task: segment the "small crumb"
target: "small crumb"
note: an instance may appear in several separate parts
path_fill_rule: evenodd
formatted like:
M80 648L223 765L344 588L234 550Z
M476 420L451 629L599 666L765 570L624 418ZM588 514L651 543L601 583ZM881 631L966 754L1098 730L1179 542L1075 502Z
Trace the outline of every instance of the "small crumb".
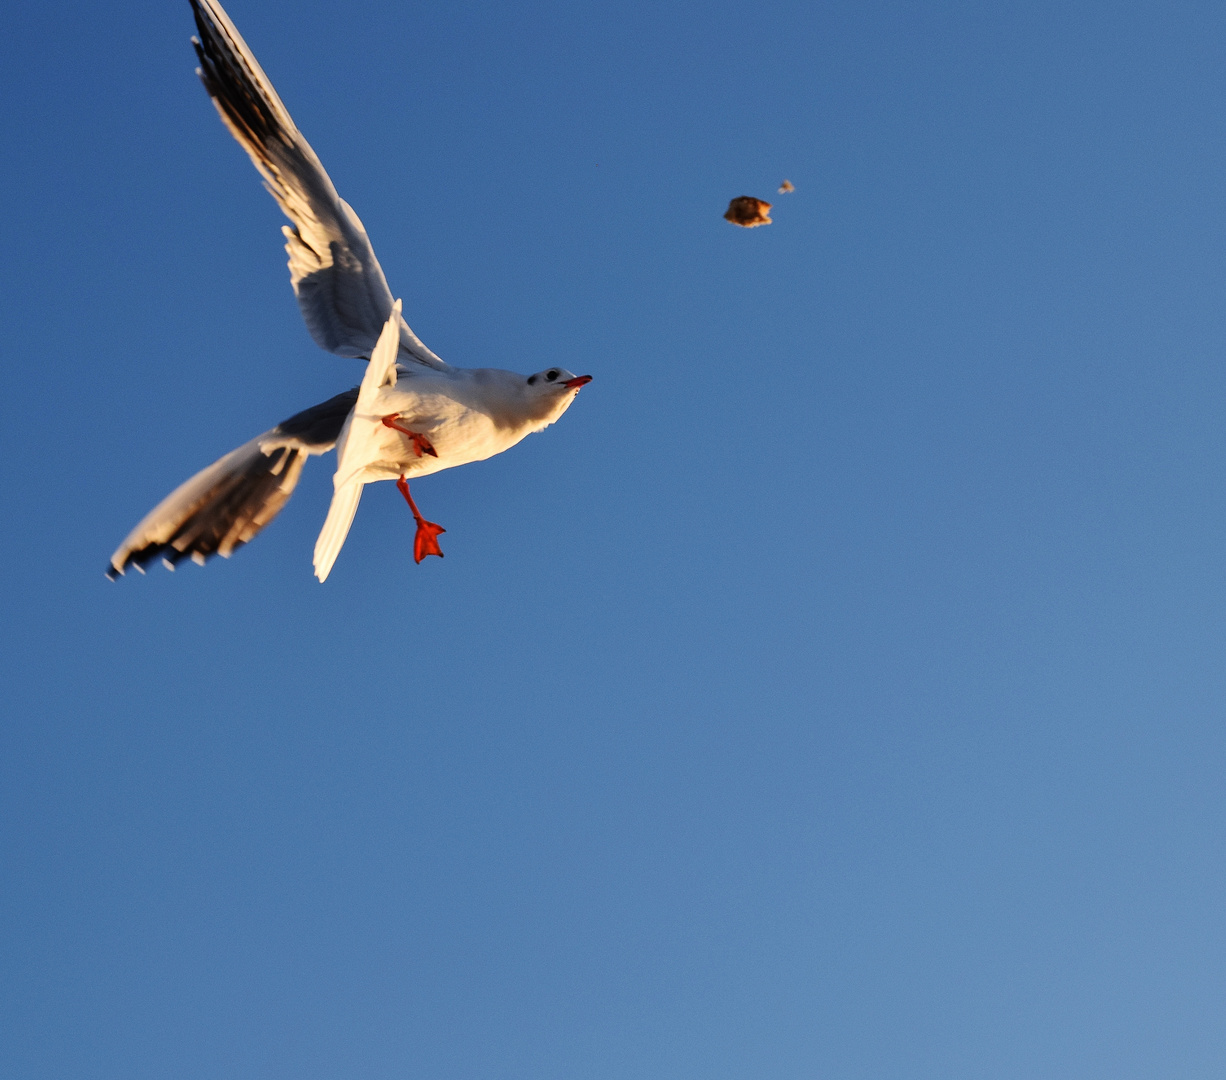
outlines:
M782 183L778 189L779 193L790 193L795 191L795 187L790 180L784 179Z
M725 220L742 227L749 228L772 223L769 212L772 208L772 204L750 196L742 196L732 199L724 216Z

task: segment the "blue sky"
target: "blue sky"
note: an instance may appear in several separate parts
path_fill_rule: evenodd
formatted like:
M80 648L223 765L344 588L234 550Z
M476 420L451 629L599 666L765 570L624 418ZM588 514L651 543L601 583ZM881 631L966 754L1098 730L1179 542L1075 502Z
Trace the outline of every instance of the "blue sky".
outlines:
M412 521L391 484L370 489L330 581L316 584L309 560L330 492L330 458L312 462L282 517L231 560L106 582L105 560L133 524L174 485L258 431L358 381L361 368L315 349L289 291L276 208L195 81L188 4L15 2L0 41L4 206L2 422L5 716L0 741L0 1076L122 1078L849 1078L1220 1077L1226 1056L1226 317L1226 10L1193 3L333 4L233 0L228 9L369 234L413 328L449 362L535 371L556 364L596 376L560 423L499 458L415 483L423 513L446 526L445 559L412 564ZM774 199L774 226L738 231L719 217L739 193Z

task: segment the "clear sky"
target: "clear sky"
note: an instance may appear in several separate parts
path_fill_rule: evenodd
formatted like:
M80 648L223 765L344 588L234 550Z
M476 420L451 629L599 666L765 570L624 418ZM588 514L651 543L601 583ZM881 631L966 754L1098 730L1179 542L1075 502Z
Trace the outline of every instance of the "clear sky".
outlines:
M703 2L551 3L230 0L229 11L369 233L413 329L449 362L530 372L557 364L596 377L559 424L500 457L414 484L423 513L446 526L445 559L412 564L412 520L391 484L371 487L327 585L310 573L334 459L314 460L282 517L231 560L105 581L109 553L153 503L200 467L290 414L358 382L361 364L324 355L308 338L289 288L276 208L194 78L187 2L14 0L0 38L3 559L3 722L0 726L0 1077L345 1080L910 1080L1222 1077L1226 1050L1226 7L1208 3ZM746 232L720 218L741 193L775 201L775 225Z

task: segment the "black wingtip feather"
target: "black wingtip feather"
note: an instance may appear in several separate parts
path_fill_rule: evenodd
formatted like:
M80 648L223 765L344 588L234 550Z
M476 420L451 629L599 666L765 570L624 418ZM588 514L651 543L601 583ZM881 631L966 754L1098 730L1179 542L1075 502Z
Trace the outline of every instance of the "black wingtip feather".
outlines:
M273 138L289 144L289 139L255 83L253 73L246 70L240 57L225 43L226 29L215 23L197 0L190 0L199 35L192 43L201 65L196 71L207 91L224 111L228 119L246 133L255 148L266 146Z

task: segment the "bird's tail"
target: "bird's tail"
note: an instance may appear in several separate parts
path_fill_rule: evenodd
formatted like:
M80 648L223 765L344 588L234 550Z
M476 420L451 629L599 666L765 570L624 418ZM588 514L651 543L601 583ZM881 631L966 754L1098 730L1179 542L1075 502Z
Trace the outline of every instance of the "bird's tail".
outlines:
M359 413L368 413L381 389L386 386L396 387L397 381L396 365L399 343L399 326L402 307L402 301L398 298L393 305L392 311L384 326L368 363L360 389L355 411Z
M321 583L326 580L345 541L358 507L364 484L359 480L349 480L335 489L326 519L314 549L314 564L315 574Z
M322 582L326 579L345 541L360 501L363 482L360 478L362 461L360 454L357 462L350 460L353 446L364 447L364 433L374 422L369 414L381 389L387 385L396 386L396 362L401 301L396 300L369 362L350 418L338 441L338 463L334 479L334 493L328 513L314 549L314 565L317 578ZM354 444L355 428L359 437Z

